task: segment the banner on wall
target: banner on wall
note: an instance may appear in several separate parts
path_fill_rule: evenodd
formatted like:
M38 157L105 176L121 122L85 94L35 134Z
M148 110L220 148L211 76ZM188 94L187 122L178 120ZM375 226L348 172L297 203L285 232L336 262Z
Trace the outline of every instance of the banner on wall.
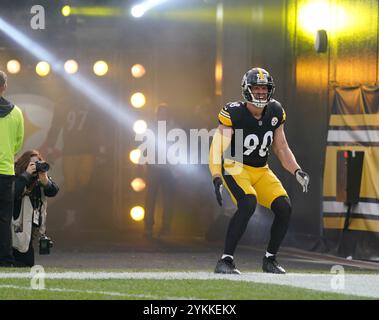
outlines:
M355 87L337 87L335 92L331 115L329 120L323 182L323 223L324 229L354 230L375 233L379 233L379 86L357 86Z

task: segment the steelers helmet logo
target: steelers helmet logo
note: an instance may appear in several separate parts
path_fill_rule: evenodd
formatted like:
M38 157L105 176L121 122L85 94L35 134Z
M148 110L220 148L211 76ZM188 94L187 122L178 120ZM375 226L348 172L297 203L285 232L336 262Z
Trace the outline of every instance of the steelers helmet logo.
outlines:
M266 84L268 82L267 75L267 74L261 72L257 74L257 84Z
M277 117L273 117L271 122L272 126L275 126L278 122L278 118Z

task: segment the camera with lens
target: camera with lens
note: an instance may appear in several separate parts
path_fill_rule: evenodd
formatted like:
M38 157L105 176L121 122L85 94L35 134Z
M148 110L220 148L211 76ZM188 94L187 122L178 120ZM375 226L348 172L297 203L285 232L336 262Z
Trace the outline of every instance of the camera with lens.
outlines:
M47 162L41 161L36 161L35 163L36 167L36 171L37 173L40 172L47 172L49 170L50 166Z
M53 246L53 242L50 237L46 236L47 235L42 235L39 240L39 254L41 255L45 255L50 254L50 248L54 247Z

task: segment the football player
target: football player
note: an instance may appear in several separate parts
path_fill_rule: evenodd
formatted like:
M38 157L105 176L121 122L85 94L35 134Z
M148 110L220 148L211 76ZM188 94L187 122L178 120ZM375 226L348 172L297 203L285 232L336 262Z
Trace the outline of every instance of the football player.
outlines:
M227 103L218 114L219 125L213 138L210 150L209 164L218 203L222 207L222 186L226 187L238 209L230 220L225 240L224 253L215 268L215 273L240 274L234 263L234 253L240 239L245 231L249 221L256 208L257 203L272 210L275 216L271 229L271 235L267 250L263 258L262 270L266 272L284 274L286 270L276 261L276 255L288 229L291 213L291 203L287 193L279 180L271 170L267 163L270 145L284 168L296 177L297 181L301 184L303 192L308 192L309 175L301 169L287 143L284 131L284 123L286 119L286 114L280 103L272 98L274 93L275 87L273 79L267 71L261 68L253 68L244 75L242 81L242 94L245 101ZM243 140L242 145L236 145L237 130L242 132ZM242 150L241 161L237 161L237 149Z

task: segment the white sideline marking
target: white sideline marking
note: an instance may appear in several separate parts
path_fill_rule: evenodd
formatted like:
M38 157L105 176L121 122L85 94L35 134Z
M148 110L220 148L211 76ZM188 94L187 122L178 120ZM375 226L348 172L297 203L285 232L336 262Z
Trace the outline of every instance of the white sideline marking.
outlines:
M9 285L0 285L0 288L4 288L35 291L41 292L45 291L58 292L63 292L68 293L66 292L78 293L97 294L101 295L114 296L134 298L151 299L160 299L177 300L181 300L196 299L198 298L178 297L173 297L157 296L146 294L148 295L142 294L131 294L119 292L99 291L85 290L81 290L61 288L47 288L39 290L34 289L30 287L25 286Z
M44 279L71 279L84 280L107 279L146 279L169 280L183 280L187 279L200 280L220 280L241 281L283 285L308 289L367 297L379 298L379 274L345 274L345 288L338 290L331 288L332 279L337 275L331 274L288 273L284 275L268 274L255 272L245 273L241 275L226 275L216 274L209 272L53 272L51 273L47 272ZM14 272L4 272L0 274L0 279L10 279L31 278L30 273Z

